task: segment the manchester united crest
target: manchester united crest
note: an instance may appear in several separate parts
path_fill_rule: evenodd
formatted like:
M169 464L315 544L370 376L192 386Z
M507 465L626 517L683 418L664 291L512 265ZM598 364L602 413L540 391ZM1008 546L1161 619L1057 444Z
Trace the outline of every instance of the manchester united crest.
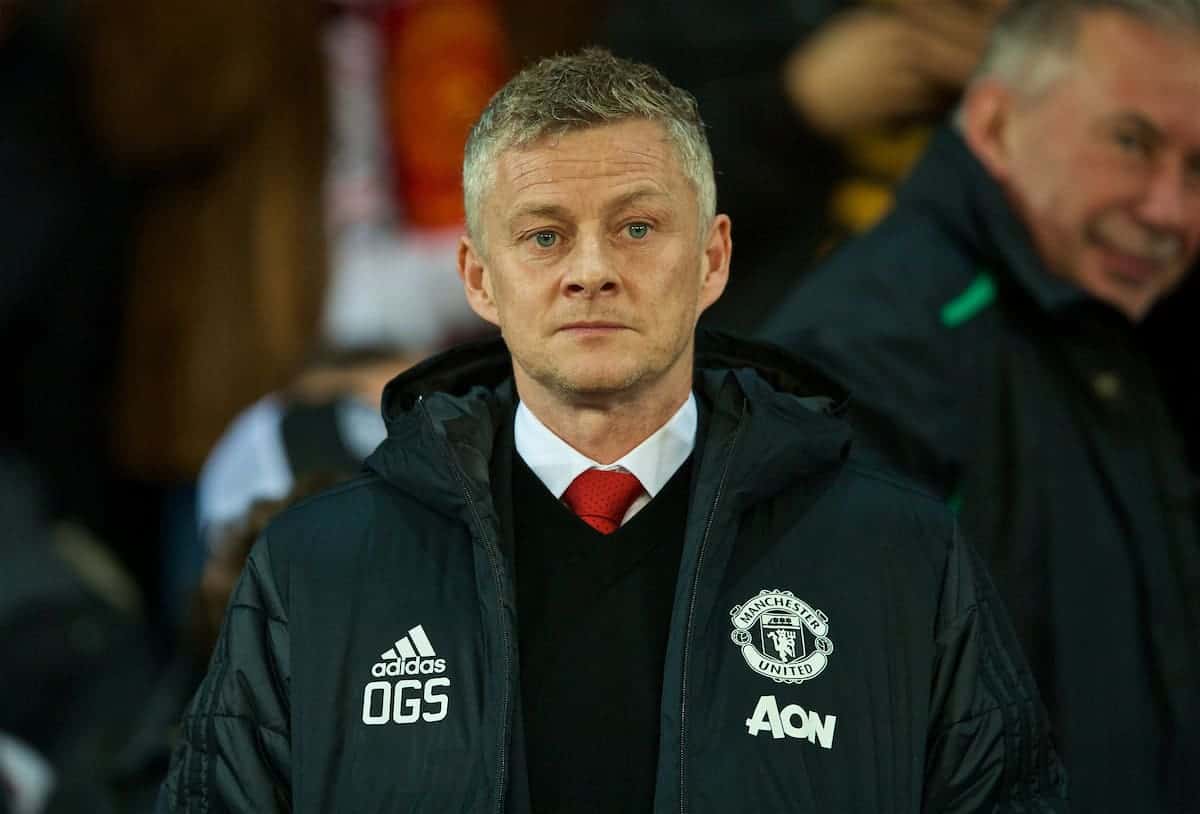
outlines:
M816 677L824 670L833 651L833 644L829 636L829 619L821 610L815 609L789 591L764 590L744 604L733 608L730 613L733 625L732 640L740 649L748 665L757 672L777 682L798 684Z

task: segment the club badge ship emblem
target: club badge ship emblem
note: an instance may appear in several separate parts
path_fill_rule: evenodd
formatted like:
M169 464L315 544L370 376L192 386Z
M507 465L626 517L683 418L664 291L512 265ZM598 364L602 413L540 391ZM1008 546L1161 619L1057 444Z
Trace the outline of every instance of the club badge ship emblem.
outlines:
M789 591L764 590L744 604L733 608L730 613L733 626L731 640L738 646L751 669L779 683L798 684L816 677L824 670L833 651L833 644L829 636L829 619L821 610L815 609Z

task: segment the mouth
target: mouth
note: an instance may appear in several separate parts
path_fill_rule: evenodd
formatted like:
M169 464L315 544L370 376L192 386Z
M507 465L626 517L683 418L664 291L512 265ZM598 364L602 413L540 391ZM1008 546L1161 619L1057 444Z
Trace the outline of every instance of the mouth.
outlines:
M1135 253L1116 248L1111 245L1100 245L1104 265L1117 280L1128 285L1141 286L1150 282L1168 269L1170 262L1160 257L1155 257L1140 253Z
M1180 243L1176 237L1167 235L1150 236L1129 234L1129 229L1114 228L1120 224L1110 223L1103 224L1109 228L1097 229L1093 235L1093 242L1101 253L1105 266L1118 281L1137 286L1143 285L1169 269L1179 253Z
M620 323L609 321L590 321L579 321L565 324L559 328L558 332L581 337L610 335L621 331L628 330L627 326Z

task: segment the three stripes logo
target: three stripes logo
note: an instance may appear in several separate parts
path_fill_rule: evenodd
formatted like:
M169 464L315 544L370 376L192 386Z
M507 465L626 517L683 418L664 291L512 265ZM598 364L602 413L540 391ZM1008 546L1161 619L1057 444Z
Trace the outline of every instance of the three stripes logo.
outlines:
M439 657L421 625L417 625L380 655L381 660L373 665L371 673L377 680L368 682L363 693L362 722L369 725L394 724L410 724L419 720L434 722L443 720L448 714L450 678L442 674L446 671L446 660Z
M393 646L380 655L382 660L372 667L372 675L377 677L408 675L426 675L443 673L447 667L444 659L438 657L421 624L409 629L405 636L395 642Z

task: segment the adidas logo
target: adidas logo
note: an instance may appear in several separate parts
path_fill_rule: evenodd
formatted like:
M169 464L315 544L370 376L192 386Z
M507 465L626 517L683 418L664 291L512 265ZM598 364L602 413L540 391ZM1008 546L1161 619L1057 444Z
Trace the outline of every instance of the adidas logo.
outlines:
M381 661L374 664L371 671L373 676L380 678L387 676L409 676L439 674L446 671L446 660L438 657L422 626L418 625L409 630L406 636L396 641L391 648L381 654Z
M421 625L416 625L381 655L381 660L372 667L372 675L376 680L369 681L363 689L362 710L362 723L369 725L432 723L444 720L448 714L451 679L443 674L446 670L446 660L439 657Z

